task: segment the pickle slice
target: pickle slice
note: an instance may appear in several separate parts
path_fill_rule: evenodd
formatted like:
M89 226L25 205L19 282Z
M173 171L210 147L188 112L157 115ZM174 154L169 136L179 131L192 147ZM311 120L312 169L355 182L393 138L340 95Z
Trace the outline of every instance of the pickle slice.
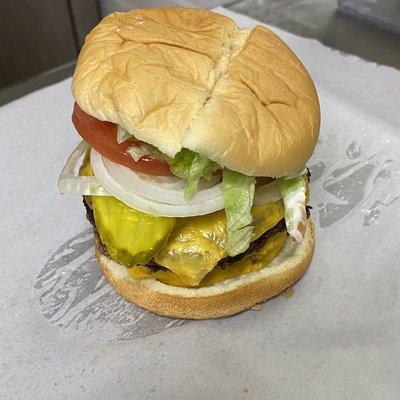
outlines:
M146 264L165 244L176 221L176 218L162 217L157 217L141 212L129 207L114 197L108 196L92 196L93 208L96 227L102 241L106 246L111 258L129 268L137 264Z

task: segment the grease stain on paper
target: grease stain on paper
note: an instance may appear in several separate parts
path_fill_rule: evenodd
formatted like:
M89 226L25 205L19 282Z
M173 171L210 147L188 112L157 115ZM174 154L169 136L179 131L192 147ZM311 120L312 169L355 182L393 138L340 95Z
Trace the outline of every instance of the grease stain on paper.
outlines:
M126 301L107 283L98 266L94 251L92 229L88 228L71 239L58 248L45 264L38 276L34 287L37 291L41 310L44 317L57 326L68 336L84 338L86 340L96 342L120 342L150 336L186 323L190 321L157 316Z
M318 198L316 211L318 218L318 223L321 228L326 228L341 220L353 212L360 215L359 221L360 227L366 227L377 222L382 213L382 207L387 207L393 204L400 196L400 174L393 173L390 169L394 170L393 160L386 158L386 152L382 151L371 155L363 155L362 147L352 140L344 149L344 156L339 153L337 159L330 165L321 161L315 163L310 166L311 176L311 182L316 184L312 186L312 192ZM378 195L381 198L375 199Z
M295 291L293 286L291 286L289 287L282 292L281 294L286 300L290 298L294 295Z

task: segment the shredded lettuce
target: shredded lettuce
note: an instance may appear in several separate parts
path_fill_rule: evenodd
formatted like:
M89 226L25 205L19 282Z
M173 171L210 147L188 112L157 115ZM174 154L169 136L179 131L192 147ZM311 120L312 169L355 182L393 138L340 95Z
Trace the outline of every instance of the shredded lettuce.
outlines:
M134 135L128 132L124 129L118 125L117 132L117 141L119 145L127 140L135 140L135 145L128 147L127 151L136 162L140 160L143 156L147 155L151 155L157 158L164 160L169 163L171 158L166 155L157 149L156 147L144 142L137 140Z
M307 218L306 208L307 190L308 184L306 172L305 174L296 177L284 178L286 177L277 178L277 183L284 203L285 211L285 221L288 233L295 240L297 244L301 244L304 238Z
M128 147L126 151L127 151L129 155L133 158L135 162L137 162L144 156L148 154L149 154L143 147L143 146L138 147L136 146L131 146L129 147Z
M242 253L249 247L253 230L251 208L252 208L255 188L255 177L247 176L237 172L232 171L228 169L223 169L223 176L222 180L223 190L223 198L227 224L227 250L229 255L232 256Z
M116 140L117 138L117 143L120 144L129 139L134 139L134 136L128 132L120 126L118 126L117 131L117 135Z
M153 146L143 142L141 142L138 144L133 146L127 147L127 151L136 162L140 160L143 157L147 155L151 155L156 157L156 158L164 160L169 163L170 159L170 158Z
M206 157L200 154L185 148L183 148L175 157L169 161L172 172L177 176L186 180L185 195L185 199L188 201L193 197L197 190L198 184L200 179L203 178L210 180L214 172L220 168L218 164L210 160Z

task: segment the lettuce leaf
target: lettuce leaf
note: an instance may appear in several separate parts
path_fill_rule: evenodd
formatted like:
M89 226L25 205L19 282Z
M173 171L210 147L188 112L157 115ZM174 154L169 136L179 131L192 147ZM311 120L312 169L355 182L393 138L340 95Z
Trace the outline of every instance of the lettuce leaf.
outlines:
M137 162L143 157L149 154L149 152L142 146L132 146L128 147L126 151L127 151L129 155L133 158L135 162Z
M208 180L210 180L214 171L219 170L219 165L200 154L185 148L183 148L175 157L169 161L172 172L177 176L186 180L185 195L185 200L190 200L196 192L199 181L202 177Z
M169 163L171 159L170 157L163 153L154 146L142 141L140 141L132 134L128 132L124 129L118 125L117 132L117 143L120 144L128 140L135 140L134 145L127 148L127 151L136 162L140 160L143 156L147 155L151 155L157 158L165 161Z
M137 162L143 157L147 155L151 155L158 159L166 161L168 164L170 161L172 159L160 151L155 147L149 144L143 142L139 142L139 143L129 147L126 150L131 157Z
M301 244L304 238L307 219L306 207L308 182L307 177L307 173L296 177L287 178L283 177L276 179L284 203L285 211L285 221L288 233L295 240L297 244Z
M134 139L134 135L133 135L129 133L124 129L120 126L118 124L117 130L117 134L116 139L118 144L120 144L129 139Z
M250 243L253 230L251 208L252 208L255 188L255 177L247 176L237 172L232 171L228 169L223 169L222 181L223 189L223 198L227 224L227 242L226 247L229 255L234 256L247 250Z

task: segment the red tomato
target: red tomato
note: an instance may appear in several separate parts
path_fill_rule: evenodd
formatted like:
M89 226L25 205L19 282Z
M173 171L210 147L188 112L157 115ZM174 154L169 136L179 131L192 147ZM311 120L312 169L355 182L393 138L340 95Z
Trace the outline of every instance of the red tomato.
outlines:
M75 103L72 117L72 121L77 131L84 140L92 147L106 158L114 162L125 166L135 171L145 173L150 175L165 176L173 176L169 166L166 162L155 158L151 155L146 155L136 162L126 151L128 147L135 145L136 141L128 140L120 144L116 141L117 129L116 124L105 121L101 121L87 114Z

